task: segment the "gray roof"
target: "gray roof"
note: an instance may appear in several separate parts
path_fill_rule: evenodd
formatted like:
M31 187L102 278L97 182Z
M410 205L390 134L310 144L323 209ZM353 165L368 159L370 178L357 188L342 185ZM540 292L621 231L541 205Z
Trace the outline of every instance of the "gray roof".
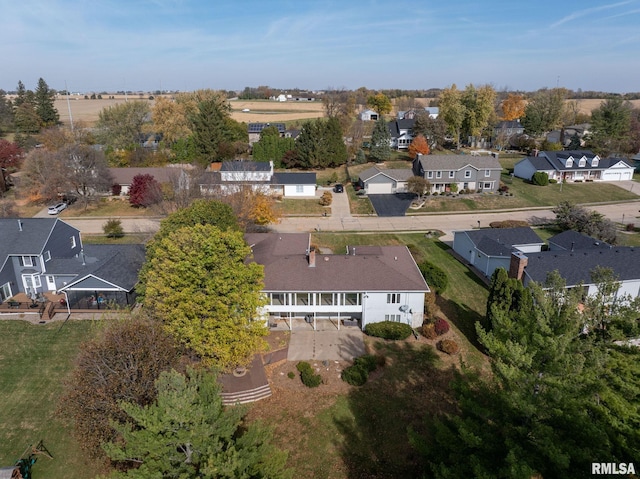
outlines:
M607 249L611 246L603 241L602 241L583 234L573 230L567 230L548 239L549 246L553 245L561 249L569 251L573 250L596 249Z
M456 232L456 234L466 234L475 245L477 249L490 256L510 256L514 246L537 244L544 244L543 240L529 227L518 227L516 228L495 228L471 230Z
M274 172L271 183L278 185L316 185L316 173L298 172Z
M528 157L517 163L528 161L537 171L547 171L551 170L560 171L601 170L605 170L620 162L622 162L630 166L624 159L618 158L598 158L598 166L591 166L591 162L597 155L590 151L586 150L569 150L565 151L541 151L537 157ZM567 167L565 161L571 157L574 160L572 166ZM579 166L579 160L584 157L587 159L584 166Z
M261 162L245 160L235 160L231 161L223 161L220 171L222 172L235 171L245 171L249 172L258 171L263 171L267 172L271 170L271 166L269 162Z
M556 270L566 281L567 286L574 286L580 284L592 284L591 273L598 266L612 269L620 281L640 279L640 248L626 247L612 247L608 248L567 251L548 251L537 253L527 253L528 263L524 271L526 277L539 283L544 283L549 272Z
M112 284L126 291L131 291L134 287L138 280L138 273L144 261L145 255L144 245L138 244L115 245L93 244L86 244L83 249L84 255L74 258L52 259L46 263L47 273L61 275L72 274L77 276L63 289L73 289L74 284L91 276Z
M37 255L41 254L50 235L57 221L61 221L57 218L34 218L8 219L2 218L0 221L0 267L4 262L8 255ZM21 225L22 231L20 230L19 221Z
M390 133L392 138L396 138L400 136L400 130L412 130L415 124L415 119L397 119L391 121L387 123L388 129Z
M460 170L468 166L472 167L479 170L484 169L492 169L503 170L497 158L490 156L453 155L425 155L419 154L417 158L425 171L436 170Z
M329 291L351 291L355 292L378 291L428 291L428 287L406 246L355 247L352 251L356 254L316 254L316 266L310 268L306 254L309 243L309 234L291 234L263 233L261 234L248 234L244 237L252 247L254 259L257 263L264 265L265 277L265 291Z
M127 185L131 184L135 176L148 174L154 177L154 179L160 183L168 183L178 178L182 174L182 169L178 167L128 167L124 168L109 168L112 178L113 184Z
M405 181L415 175L411 169L381 169L377 167L372 167L360 173L359 178L363 181L367 181L372 178L380 174L386 175L394 180L399 181Z

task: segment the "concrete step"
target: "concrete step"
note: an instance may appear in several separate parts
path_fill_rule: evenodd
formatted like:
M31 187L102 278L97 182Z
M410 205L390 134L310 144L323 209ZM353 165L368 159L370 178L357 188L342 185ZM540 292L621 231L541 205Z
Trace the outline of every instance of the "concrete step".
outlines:
M223 405L243 404L257 401L268 397L272 395L271 387L268 384L249 390L231 393L221 393L221 396Z

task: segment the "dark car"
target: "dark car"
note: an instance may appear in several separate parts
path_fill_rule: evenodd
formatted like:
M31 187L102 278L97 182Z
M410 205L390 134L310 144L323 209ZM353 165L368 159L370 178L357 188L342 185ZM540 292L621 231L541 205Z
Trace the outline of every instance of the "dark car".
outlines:
M344 192L344 188L342 184L336 184L333 189L335 193L342 193Z

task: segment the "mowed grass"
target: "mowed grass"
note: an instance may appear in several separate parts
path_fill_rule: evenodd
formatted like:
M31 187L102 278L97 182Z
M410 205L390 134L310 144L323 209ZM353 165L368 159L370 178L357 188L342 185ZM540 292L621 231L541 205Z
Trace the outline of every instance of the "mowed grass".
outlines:
M316 216L321 215L326 211L328 215L331 213L331 209L323 206L319 204L319 198L307 199L299 199L283 198L282 200L275 203L275 210L283 216Z
M95 217L148 216L155 216L158 214L151 208L134 208L127 200L117 199L102 198L89 204L86 208L78 201L60 213L61 218L78 217Z
M35 478L63 479L82 479L95 477L96 470L85 457L78 445L71 437L71 429L55 414L63 388L63 380L70 371L80 343L93 336L95 329L92 321L71 321L64 324L59 322L42 325L33 325L24 321L2 320L0 324L0 466L13 465L29 445L42 440L53 456L53 460L40 456L33 469Z
M538 186L527 183L521 179L503 175L502 182L509 187L509 191L514 196L504 196L497 194L467 195L459 195L455 197L429 196L423 207L418 210L411 210L409 214L429 212L468 211L507 209L543 207L552 207L563 201L570 201L575 204L582 204L624 201L638 199L638 196L611 183L582 183L550 184L546 186Z

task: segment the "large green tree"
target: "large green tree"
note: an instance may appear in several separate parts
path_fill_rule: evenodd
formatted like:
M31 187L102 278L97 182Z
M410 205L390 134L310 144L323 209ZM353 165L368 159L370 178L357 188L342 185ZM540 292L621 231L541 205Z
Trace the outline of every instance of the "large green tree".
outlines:
M57 125L59 122L59 114L55 106L55 91L49 88L49 87L43 78L39 78L37 87L34 93L34 96L36 111L40 118L42 127L49 127Z
M1 136L8 131L13 127L13 116L14 114L12 105L10 101L6 96L6 92L0 88L0 136Z
M347 157L347 149L343 139L341 126L339 121L336 117L331 117L326 120L320 119L305 122L295 143L295 150L297 154L299 165L304 168L318 168L333 167L346 163Z
M382 116L376 121L373 131L371 139L370 156L374 161L381 162L388 160L391 156L391 148L390 144L391 140L391 135L387 123Z
M383 93L378 93L373 95L372 95L367 98L367 106L377 112L381 117L391 112L393 106L390 99Z
M271 431L257 423L243 424L243 407L223 408L220 396L220 388L214 375L206 372L190 370L187 377L174 371L163 373L156 382L157 398L152 404L145 406L127 402L121 403L122 410L130 417L132 424L116 426L123 438L123 443L109 443L104 447L108 454L126 472L113 472L111 477L148 479L162 477L173 478L232 479L238 478L289 479L293 473L285 467L287 455L271 445Z
M563 231L568 230L574 230L596 238L611 244L617 243L617 229L615 223L600 213L594 210L588 210L582 206L573 204L570 202L566 201L557 205L553 210L556 216L554 222L555 226Z
M441 115L434 119L425 111L421 111L416 115L413 129L414 135L421 135L426 138L430 149L432 151L437 148L442 148L444 144L447 131L447 126Z
M439 110L440 108L439 119L441 116L447 126L448 131L452 134L459 149L461 132L466 112L465 106L462 102L462 93L454 84L449 88L442 90L439 97Z
M638 405L627 408L638 391L639 381L631 376L638 366L632 362L639 353L600 340L598 335L583 332L588 317L580 312L581 292L580 288L568 289L558 274L553 273L544 286L533 284L523 292L531 296L525 301L536 306L513 311L508 304L495 307L490 332L478 325L478 337L492 361L492 376L484 379L468 370L459 375L454 385L458 401L459 412L433 421L430 439L413 434L414 443L424 454L434 478L473 477L529 478L539 474L543 477L583 478L590 474L592 462L632 462L638 460ZM609 367L621 368L613 374L606 372ZM623 377L630 382L623 385L615 376Z
M588 146L595 151L603 156L607 156L613 153L637 153L637 151L631 151L629 143L630 134L632 106L630 102L617 97L609 99L601 103L600 107L592 111L591 128L591 133L588 139Z
M225 369L248 363L254 354L265 347L262 337L268 333L264 321L255 319L260 307L265 304L261 292L263 285L263 266L247 260L251 253L240 232L222 230L212 225L196 225L179 229L154 244L154 256L149 259L146 275L145 307L150 308L164 323L167 330L182 343L200 356L206 364Z
M149 122L149 115L150 111L149 104L145 101L140 101L136 100L107 107L100 112L96 127L96 138L103 144L115 149L132 149L137 144L144 129L144 125Z
M526 133L534 136L538 136L555 128L560 127L566 100L568 93L566 89L562 88L556 88L554 89L541 89L529 100L525 108L524 116L521 121Z
M469 137L473 142L479 138L491 122L490 120L495 119L495 109L496 91L489 85L484 85L477 88L471 84L467 86L462 94L461 101L465 111L464 119L462 125L462 130L465 136Z
M295 147L295 140L292 138L282 138L278 135L262 135L259 141L253 144L253 150L252 155L254 160L267 162L272 160L278 168L282 166L282 159L287 151L293 150Z

